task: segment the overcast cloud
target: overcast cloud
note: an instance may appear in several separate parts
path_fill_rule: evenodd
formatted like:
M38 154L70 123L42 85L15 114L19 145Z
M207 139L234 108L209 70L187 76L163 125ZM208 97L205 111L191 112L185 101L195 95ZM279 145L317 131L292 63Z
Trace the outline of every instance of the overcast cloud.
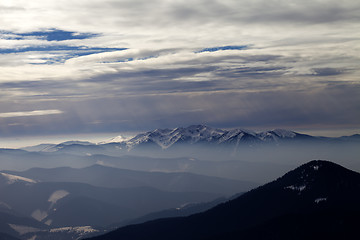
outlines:
M279 0L195 0L190 2L183 0L80 0L76 1L64 0L2 0L0 7L0 136L33 135L135 131L149 130L154 128L183 126L202 123L217 127L237 127L259 129L281 127L291 129L359 129L360 125L360 2L351 0L336 1L330 0L295 1Z

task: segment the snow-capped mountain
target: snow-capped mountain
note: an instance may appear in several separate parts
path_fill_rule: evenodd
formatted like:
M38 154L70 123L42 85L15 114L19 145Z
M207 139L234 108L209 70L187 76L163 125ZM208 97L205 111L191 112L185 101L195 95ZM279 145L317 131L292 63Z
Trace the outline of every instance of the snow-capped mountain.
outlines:
M167 149L174 145L182 143L189 144L205 143L219 145L219 144L224 145L228 144L235 145L243 144L247 145L251 145L265 143L277 143L283 140L292 140L300 138L309 138L307 139L316 138L310 136L282 129L275 129L275 130L257 133L252 131L240 129L235 129L227 130L214 128L202 125L193 125L185 128L165 129L158 129L144 133L139 134L133 138L127 141L121 141L130 150L138 146L146 144L155 144L163 149Z
M182 156L202 158L208 158L211 156L218 158L223 158L223 156L236 156L238 153L244 155L247 150L259 149L263 146L268 146L273 147L274 151L278 147L292 146L299 147L303 143L313 147L315 143L328 144L332 144L331 149L335 144L342 143L355 143L356 145L360 143L360 135L355 135L347 137L334 138L313 136L282 129L278 129L261 132L255 132L250 130L240 129L220 129L202 125L193 125L188 127L180 127L172 129L158 129L138 134L134 137L130 138L126 138L122 136L115 137L107 141L96 143L73 141L65 142L60 144L29 148L23 149L27 151L52 153L69 154L80 156L106 155L110 156L135 155L163 157L174 156ZM321 156L321 158L329 158L326 156Z
M127 148L131 149L137 145L148 143L155 143L163 149L168 148L176 143L187 143L192 144L200 142L207 142L209 143L218 142L219 138L226 132L220 129L216 129L209 127L201 125L194 125L186 128L164 129L156 129L156 130L140 134L131 139L126 142Z

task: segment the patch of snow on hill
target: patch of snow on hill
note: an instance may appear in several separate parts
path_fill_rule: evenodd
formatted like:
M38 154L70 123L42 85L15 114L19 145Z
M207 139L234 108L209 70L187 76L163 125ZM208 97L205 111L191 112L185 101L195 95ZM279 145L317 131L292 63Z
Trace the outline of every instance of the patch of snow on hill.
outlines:
M79 234L86 234L91 233L98 232L98 230L94 229L90 226L80 226L78 227L69 227L55 228L50 230L50 232L54 233L59 232L73 232Z
M8 224L9 226L17 232L19 233L17 234L23 235L28 233L37 232L41 230L39 229L27 226L24 226L12 224Z
M285 187L285 189L290 189L295 191L299 191L300 192L306 189L306 186L305 185L301 186L294 186L293 185Z
M328 199L326 198L318 198L313 201L318 204L320 202L325 201Z
M0 173L1 175L7 179L7 183L9 184L13 184L13 183L21 181L22 182L32 183L36 183L36 181L35 180L23 177L9 174L5 173Z
M52 220L50 219L46 221L45 224L49 226L52 224Z
M47 217L48 215L46 211L42 211L39 209L35 210L31 215L32 217L38 221L41 221Z
M48 202L51 202L52 206L53 205L59 200L65 197L70 193L64 190L58 190L56 191L50 195L50 198L49 196Z
M3 202L0 202L0 207L2 207L10 210L11 208L12 210L11 206L10 206L7 204Z

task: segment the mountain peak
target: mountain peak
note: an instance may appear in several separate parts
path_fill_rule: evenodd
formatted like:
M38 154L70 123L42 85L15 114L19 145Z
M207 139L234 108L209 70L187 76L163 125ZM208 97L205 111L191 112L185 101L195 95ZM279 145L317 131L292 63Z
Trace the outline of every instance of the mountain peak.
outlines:
M352 171L332 162L321 160L313 160L289 172L271 184L274 184L282 189L296 193L299 195L303 195L316 202L316 199L334 199L342 197L338 193L343 189L349 190L354 187L354 182L359 182L360 180L359 173Z
M323 178L326 177L322 175L326 174L324 175L329 175L335 173L339 174L352 173L353 171L347 169L335 163L329 161L323 160L314 160L300 166L292 171L291 171L284 175L284 177L291 176L295 176L300 178L301 179L308 179L312 177L319 177ZM336 176L334 174L333 178Z
M296 136L296 133L295 132L283 129L275 129L270 132L272 132L279 136L279 137L286 138L286 137L288 138L292 138Z
M182 127L171 129L158 129L144 133L138 135L128 141L127 145L130 149L137 145L145 143L155 143L163 149L167 149L168 148L176 143L185 142L192 144L196 143L201 141L210 142L218 138L226 132L220 129L216 129L203 125L192 125L187 127Z

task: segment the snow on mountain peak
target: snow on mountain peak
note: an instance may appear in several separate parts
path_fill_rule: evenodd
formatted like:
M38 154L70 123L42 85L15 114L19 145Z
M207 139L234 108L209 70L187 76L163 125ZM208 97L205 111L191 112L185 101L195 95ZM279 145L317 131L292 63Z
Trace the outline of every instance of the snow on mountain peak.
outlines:
M280 139L288 138L292 138L296 137L296 133L294 132L282 129L274 129L276 130L272 130L259 133L257 135L261 140L266 141L273 141L277 142Z
M253 143L260 142L277 142L281 139L288 138L295 138L297 134L294 132L282 129L275 129L275 130L257 133L252 131L241 129L236 129L226 130L209 127L205 125L193 125L186 127L180 127L172 129L158 129L144 133L139 134L132 139L123 141L129 150L142 143L154 143L164 149L166 149L178 142L185 142L189 144L194 144L200 142L206 142L218 144L227 143L229 142L238 144L241 142Z
M177 130L178 134L181 134L183 138L189 138L192 144L193 143L194 143L201 140L210 141L219 137L226 132L224 130L218 129L213 128L202 125L193 125L186 128L180 128Z
M231 129L233 130L226 131L224 132L219 140L219 143L221 143L229 141L233 139L241 140L245 135L249 135L255 137L256 133L247 130L241 129Z
M193 125L185 128L179 127L181 128L167 129L159 129L138 135L126 142L129 149L141 143L152 142L156 143L158 145L163 149L165 149L173 145L174 143L182 141L186 141L192 144L201 141L212 141L219 138L226 131L220 129L216 129L202 125Z
M69 194L69 192L65 190L58 190L54 192L50 195L49 200L47 201L52 203L52 205L56 203L59 200L65 197Z
M281 129L276 129L271 132L273 132L279 136L279 137L286 138L292 138L296 136L296 133L292 131Z

